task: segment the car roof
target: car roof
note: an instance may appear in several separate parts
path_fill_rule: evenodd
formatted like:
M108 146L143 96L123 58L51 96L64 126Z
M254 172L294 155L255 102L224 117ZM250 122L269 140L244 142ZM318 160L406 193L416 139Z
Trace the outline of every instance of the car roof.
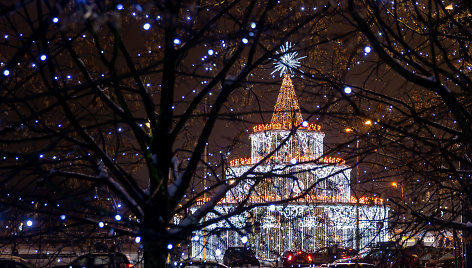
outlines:
M207 263L214 264L219 262L212 260L211 260L185 260L187 261L182 261L182 263Z
M180 262L185 265L188 264L202 264L217 265L223 267L227 267L227 266L218 262L214 260L188 260Z
M375 265L368 263L363 263L359 262L359 263L352 262L350 263L336 263L332 265L328 266L331 267L342 267L344 266L355 267L357 263L360 266L371 267L375 267Z

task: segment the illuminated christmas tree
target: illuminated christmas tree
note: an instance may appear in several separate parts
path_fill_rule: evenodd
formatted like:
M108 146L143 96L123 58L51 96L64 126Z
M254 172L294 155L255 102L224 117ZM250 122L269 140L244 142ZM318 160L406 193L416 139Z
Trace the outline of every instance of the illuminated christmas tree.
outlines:
M222 253L228 247L246 245L253 247L258 258L272 260L276 259L287 250L301 250L313 252L321 248L336 245L354 248L358 244L361 248L379 242L387 241L387 227L388 209L383 205L383 199L362 197L358 200L351 195L350 178L350 168L343 159L324 155L323 150L323 139L325 135L321 130L321 126L303 121L302 116L290 75L285 72L282 84L270 123L254 126L251 136L251 157L230 160L226 175L228 183L236 185L226 196L215 209L217 212L228 213L243 203L254 208L242 214L212 225L194 236L192 246L192 258L222 258Z

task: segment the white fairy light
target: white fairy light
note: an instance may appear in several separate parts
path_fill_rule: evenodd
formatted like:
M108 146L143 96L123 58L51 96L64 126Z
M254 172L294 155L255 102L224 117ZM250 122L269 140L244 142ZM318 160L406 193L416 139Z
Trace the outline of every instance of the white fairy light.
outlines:
M306 56L297 57L299 52L295 51L290 52L292 49L293 45L292 43L287 41L285 44L280 47L280 51L276 53L282 55L277 59L275 59L274 66L275 64L275 69L270 73L272 74L278 72L280 73L280 76L283 76L285 74L290 73L292 69L296 69L300 67L300 60L304 58L306 58Z

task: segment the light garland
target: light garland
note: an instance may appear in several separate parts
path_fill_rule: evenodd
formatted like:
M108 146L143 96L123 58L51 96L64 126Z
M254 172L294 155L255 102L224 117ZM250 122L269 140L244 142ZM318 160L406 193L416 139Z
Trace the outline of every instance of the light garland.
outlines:
M321 131L321 125L315 124L309 124L306 128L301 125L294 125L290 122L285 122L283 123L275 123L261 124L253 126L253 132L255 133L263 131L280 130L291 130L295 128L297 128L297 130L320 131Z
M324 203L339 203L352 204L375 205L383 205L384 199L377 197L372 197L364 196L359 198L359 200L352 196L349 198L343 196L335 195L305 195L307 196L300 197L297 201L297 203L315 203L319 202ZM219 205L230 204L236 204L246 200L251 203L257 204L264 203L268 203L283 200L290 198L296 198L297 196L266 195L265 195L252 195L248 197L244 196L231 196L223 197L218 203ZM202 205L207 202L212 198L209 197L201 198L196 200L197 205Z
M288 163L293 164L293 160L295 159L297 164L301 164L305 162L312 162L314 161L318 163L327 164L341 165L345 165L346 161L342 158L331 156L318 157L310 156L276 156L274 155L267 159L264 163ZM240 158L234 159L229 161L229 166L232 167L242 166L249 165L253 165L258 163L262 161L264 157L250 157L246 158Z
M289 74L285 74L274 109L273 116L272 114L271 124L279 124L282 126L298 126L302 125L303 121L300 108L298 102L291 79Z

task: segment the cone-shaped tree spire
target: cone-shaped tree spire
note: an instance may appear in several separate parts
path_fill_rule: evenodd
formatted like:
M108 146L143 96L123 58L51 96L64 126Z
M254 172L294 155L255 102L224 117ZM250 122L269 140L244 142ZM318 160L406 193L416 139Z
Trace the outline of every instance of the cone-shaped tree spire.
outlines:
M293 127L301 125L303 120L295 91L289 74L285 74L278 96L277 101L275 105L273 115L271 120L271 124L280 124L284 128L289 129Z

